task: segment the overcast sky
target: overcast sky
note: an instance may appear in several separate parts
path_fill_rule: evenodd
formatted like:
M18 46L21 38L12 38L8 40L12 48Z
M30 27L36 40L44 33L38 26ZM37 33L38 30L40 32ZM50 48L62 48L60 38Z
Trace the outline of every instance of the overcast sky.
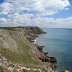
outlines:
M44 27L51 28L72 28L72 0L0 0L0 27L3 26L31 26L29 25L34 26Z

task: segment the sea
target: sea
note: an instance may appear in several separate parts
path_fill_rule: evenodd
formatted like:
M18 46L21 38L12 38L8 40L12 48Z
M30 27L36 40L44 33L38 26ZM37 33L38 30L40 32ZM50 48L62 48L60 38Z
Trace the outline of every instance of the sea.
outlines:
M46 46L44 47L44 51L48 52L48 56L55 57L56 57L57 61L57 69L62 70L68 69L70 72L72 72L72 29L68 29L58 28L44 28L42 29L45 33L46 31L46 34L41 34L37 39L37 43L41 45L42 45Z

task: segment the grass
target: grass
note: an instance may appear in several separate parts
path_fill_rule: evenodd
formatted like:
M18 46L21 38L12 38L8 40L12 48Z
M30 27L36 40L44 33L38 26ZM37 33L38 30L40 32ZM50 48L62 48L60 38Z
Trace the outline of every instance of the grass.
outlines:
M19 63L32 64L37 64L37 61L35 61L31 58L33 57L27 52L29 51L24 50L24 52L20 53L22 52L18 53L14 52L9 50L5 48L0 48L0 53L5 57L13 62Z
M44 32L40 29L41 28L34 26L36 27L30 26L25 26L23 27L0 27L0 29L4 29L14 31L21 29L24 29L30 32L31 29L32 31L31 32L35 34L39 34Z
M38 62L34 56L30 51L31 48L30 47L26 42L22 42L24 41L20 39L16 39L16 36L14 39L18 45L18 52L10 51L9 49L5 48L0 48L0 53L5 57L13 62L19 63L30 64L38 64ZM33 60L34 57L35 60ZM14 34L13 33L13 35L14 35Z
M15 34L11 33L10 35L16 42L18 46L18 52L14 52L6 48L1 47L0 49L0 53L5 57L13 62L20 63L29 64L38 65L39 63L37 59L35 57L31 51L31 47L30 46L27 42L23 41L24 40L23 38L22 40L23 36L22 37L16 33L17 34L13 33ZM21 29L19 28L24 29L25 29L29 31L32 30L33 33L39 33L39 28L37 27L7 27L9 28L5 27L7 28L0 28L1 29L10 30L14 31L15 30ZM41 29L40 32L42 32ZM19 29L17 29L17 28L18 28ZM35 30L35 28L36 28L36 29Z
M0 65L0 72L3 72L3 69Z

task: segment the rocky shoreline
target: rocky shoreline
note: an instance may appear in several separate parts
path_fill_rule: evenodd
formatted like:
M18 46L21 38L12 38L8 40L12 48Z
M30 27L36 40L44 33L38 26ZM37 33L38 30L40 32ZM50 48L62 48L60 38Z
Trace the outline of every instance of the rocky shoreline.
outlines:
M36 38L40 36L40 34L46 34L46 32L41 32L43 33L37 33L39 34L36 33L28 38L27 38L30 42L34 44L34 45L37 49L36 53L35 53L38 59L41 60L41 61L45 66L48 72L60 72L62 71L58 71L56 70L57 68L56 63L57 65L57 59L54 57L50 57L48 56L48 52L44 52L44 50L43 50L45 46L42 46L36 43ZM62 72L70 72L67 70L63 71Z
M45 34L47 32L43 32L39 34L37 34L37 33L32 36L26 38L32 43L33 43L37 50L35 53L38 59L44 64L45 64L47 69L49 69L49 71L53 72L55 70L56 66L55 64L57 63L57 59L54 57L50 57L48 56L48 52L44 52L43 48L46 46L42 46L36 43L36 38L39 37L40 34Z

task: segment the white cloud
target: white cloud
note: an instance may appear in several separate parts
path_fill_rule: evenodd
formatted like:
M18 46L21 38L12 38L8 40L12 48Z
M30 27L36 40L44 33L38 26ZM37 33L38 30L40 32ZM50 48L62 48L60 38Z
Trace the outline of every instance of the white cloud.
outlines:
M66 18L60 18L56 19L52 18L43 18L43 16L52 15L62 10L68 10L70 5L69 0L4 0L7 2L2 2L4 3L0 4L0 15L5 15L8 17L6 18L0 18L0 24L3 24L8 25L9 23L10 26L15 25L13 26L20 25L34 25L44 27L72 27L72 17ZM25 10L31 12L29 13L20 13L23 12ZM36 14L35 18L31 19L31 17L35 16L34 15L34 11Z
M50 18L44 19L47 21L45 22L47 27L50 28L72 28L72 17L67 17L69 18Z
M6 23L6 19L4 18L0 18L0 24L5 24Z
M6 25L10 26L27 26L25 25L29 26L27 25L31 26L29 25L42 27L53 28L72 28L72 17L64 18L47 18L37 17L31 20L30 19L28 16L29 15L23 15L16 13L11 16L9 16L9 19L1 18L0 19L0 24L2 25L3 24L4 26L4 23L6 27ZM8 24L9 24L10 25L8 25Z
M13 12L14 11L14 7L11 3L3 2L4 3L0 4L0 16L1 14L6 15Z
M67 0L4 0L7 2L12 2L15 6L17 10L21 10L21 8L24 9L22 8L31 10L36 11L40 14L45 15L52 15L56 13L57 11L62 10L67 10L70 5L69 1Z
M15 14L10 14L9 13L8 18L0 18L0 23L2 26L2 23L4 27L4 25L7 26L5 25L11 26L13 25L16 26L24 25L22 26L26 25L30 25L30 17L33 15L29 14L24 14L24 15L17 13L13 13Z
M0 4L0 9L1 13L6 14L10 13L14 11L16 12L20 12L24 10L28 10L37 12L38 14L42 16L47 15L52 15L56 13L61 10L68 10L68 9L70 5L69 0L4 0L7 2L2 2L4 3Z
M12 24L23 25L28 25L29 24L31 15L29 14L24 14L24 15L17 13L12 14L10 17L9 15L10 20L14 23Z

